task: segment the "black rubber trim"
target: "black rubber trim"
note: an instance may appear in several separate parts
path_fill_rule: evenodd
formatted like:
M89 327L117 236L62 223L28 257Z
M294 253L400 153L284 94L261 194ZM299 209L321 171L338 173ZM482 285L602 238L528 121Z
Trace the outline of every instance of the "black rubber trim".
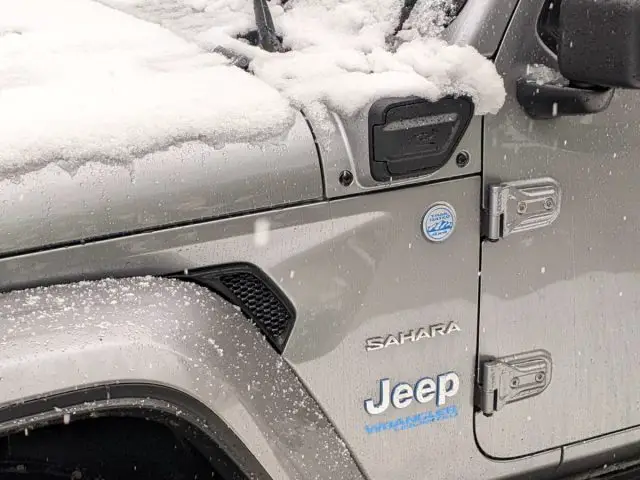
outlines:
M281 354L285 347L296 320L296 312L292 303L286 295L270 277L255 265L247 263L232 263L214 266L204 267L174 274L168 275L168 277L193 282L212 291L234 305L240 308L243 314L256 325L276 351ZM281 314L288 315L282 321L284 327L281 332L276 334L268 328L255 312L224 283L223 277L246 272L256 278L273 297L278 304Z
M444 5L437 5L433 7L437 9L440 8L446 17L446 21L442 25L438 25L443 29L448 27L458 16L466 4L468 0L453 0L453 1ZM404 24L410 16L418 0L404 0L403 6L400 12L399 19L393 33L394 38L404 27Z
M640 467L636 467L628 470L624 470L603 475L595 477L591 477L595 480L636 480L640 479Z
M185 448L201 455L200 459L192 458L192 461L206 463L206 467L199 472L208 478L212 475L221 480L246 480L247 476L237 466L203 431L201 427L197 426L186 417L169 408L162 402L147 400L145 404L133 406L120 403L116 407L112 402L106 401L86 404L81 408L75 406L63 412L73 412L66 421L62 416L62 422L59 412L47 412L34 418L38 418L37 422L31 422L27 430L36 431L53 427L67 429L67 425L61 426L65 422L71 426L85 422L94 422L99 419L110 421L114 419L137 419L163 426L169 430L176 440ZM45 477L36 476L36 478L49 478L53 475L65 475L64 479L75 478L71 472L81 465L57 461L39 453L42 457L33 458L21 456L13 457L12 452L15 447L13 437L23 437L24 422L20 422L22 428L8 437L4 452L9 456L0 456L0 479L5 475L18 474L20 466L31 475L49 475ZM83 473L91 478L103 478L90 468ZM78 448L80 443L69 448ZM69 433L70 429L59 432ZM106 478L116 478L110 475ZM141 444L141 450L145 448Z
M208 457L215 457L218 448L226 454L231 462L227 464L228 472L232 473L237 472L233 478L244 478L259 480L272 480L264 468L251 452L222 420L204 404L190 396L173 388L156 384L134 383L113 384L89 386L84 388L26 400L0 408L0 436L31 428L53 423L50 419L42 421L38 417L64 409L77 408L88 415L92 415L90 402L107 402L111 400L123 400L112 408L107 407L99 408L101 413L119 415L136 410L148 417L153 412L160 416L179 411L179 416L174 414L171 421L184 420L183 427L190 430L194 445ZM166 408L160 408L156 402L166 402ZM58 423L64 419L57 413Z

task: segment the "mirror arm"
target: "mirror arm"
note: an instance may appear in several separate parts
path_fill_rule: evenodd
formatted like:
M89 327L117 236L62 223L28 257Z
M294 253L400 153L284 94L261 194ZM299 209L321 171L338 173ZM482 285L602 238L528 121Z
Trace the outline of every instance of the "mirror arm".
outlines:
M605 110L610 104L614 94L614 89L590 86L585 87L572 83L563 84L551 83L542 83L528 75L517 80L516 89L516 96L519 103L528 115L535 119L550 119L567 116L594 114Z

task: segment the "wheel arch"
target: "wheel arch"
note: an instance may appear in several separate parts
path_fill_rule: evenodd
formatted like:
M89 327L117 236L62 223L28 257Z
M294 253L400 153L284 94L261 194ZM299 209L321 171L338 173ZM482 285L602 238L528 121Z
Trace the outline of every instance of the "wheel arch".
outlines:
M0 296L0 335L0 425L17 425L43 415L62 416L84 406L106 408L116 400L142 405L158 401L191 413L229 452L234 461L258 478L353 479L362 478L362 474L338 434L290 367L246 318L232 305L201 286L175 279L143 277L114 280L110 279L10 292Z

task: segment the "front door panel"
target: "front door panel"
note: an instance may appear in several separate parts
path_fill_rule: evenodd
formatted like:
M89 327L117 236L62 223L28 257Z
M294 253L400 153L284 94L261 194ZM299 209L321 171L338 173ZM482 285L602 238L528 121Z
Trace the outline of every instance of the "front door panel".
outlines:
M555 66L555 58L541 43L533 28L543 2L539 0L521 0L496 61L510 96L500 114L485 118L484 184L552 176L562 188L562 206L559 217L551 226L513 235L494 243L483 243L479 346L479 358L498 357L544 348L552 355L553 377L548 388L540 395L507 405L490 417L475 414L477 442L486 455L498 458L517 457L640 424L640 208L640 93L618 90L608 109L596 115L533 120L526 115L515 98L515 82L531 63Z

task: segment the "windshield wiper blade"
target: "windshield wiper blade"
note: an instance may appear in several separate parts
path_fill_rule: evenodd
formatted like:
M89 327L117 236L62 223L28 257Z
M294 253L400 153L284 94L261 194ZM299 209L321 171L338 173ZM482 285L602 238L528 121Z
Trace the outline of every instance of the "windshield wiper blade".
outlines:
M254 13L258 36L259 46L266 51L271 52L282 52L283 50L282 45L279 38L277 37L272 17L266 0L254 0Z

